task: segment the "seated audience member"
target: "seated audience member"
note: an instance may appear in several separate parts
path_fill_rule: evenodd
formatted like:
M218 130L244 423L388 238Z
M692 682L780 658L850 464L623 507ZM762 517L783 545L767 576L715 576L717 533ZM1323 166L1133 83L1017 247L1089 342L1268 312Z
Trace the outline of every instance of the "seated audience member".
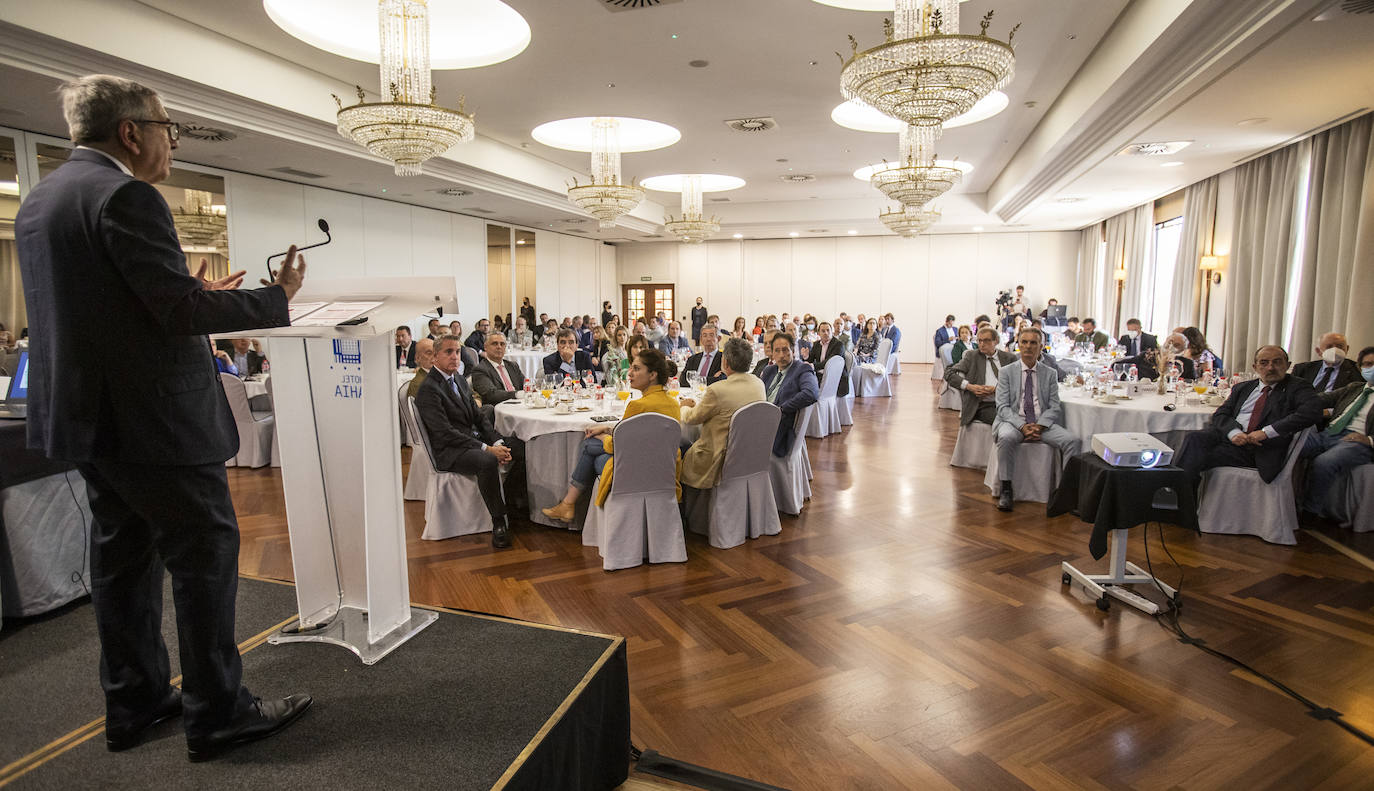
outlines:
M503 359L507 348L507 340L501 333L493 332L487 335L484 358L475 364L470 372L472 388L480 399L483 405L493 405L518 397L524 387L524 377L518 365L511 361Z
M546 313L540 313L537 322L533 323L530 328L536 342L541 342L545 333L549 319Z
M613 472L607 475L606 468L611 465L614 452L613 427L602 424L585 430L578 459L570 476L569 486L563 499L552 507L541 509L543 514L551 519L569 523L575 518L576 503L583 492L590 488L597 476L602 475L602 483L596 494L596 504L603 505L609 493ZM655 412L679 421L681 409L678 400L669 396L665 389L670 373L666 358L662 353L654 349L642 349L635 354L628 375L630 385L642 393L640 398L627 402L624 418L628 419L641 413Z
M625 326L616 326L612 335L612 341L607 347L601 359L601 367L609 383L613 376L618 380L627 371L629 362L627 348L631 336Z
M883 337L892 339L892 345L891 352L895 355L899 350L901 335L900 329L896 326L894 314L890 312L884 314L882 327L880 330L880 341Z
M439 318L431 318L427 324L428 333L427 338L432 341L442 336L443 332Z
M668 335L668 327L661 313L646 322L647 326L646 335L653 347L658 348L659 342Z
M606 330L599 326L593 328L592 333L593 348L590 354L593 366L599 370L603 368L602 363L602 359L611 346L611 336L608 335Z
M1078 317L1069 317L1066 322L1064 335L1071 341L1076 342L1077 336L1081 330L1080 322Z
M958 338L958 330L955 326L955 316L951 314L946 316L944 323L934 332L934 348L937 355L940 353L940 349L946 344L953 344Z
M844 318L843 312L840 317L836 319L832 323L832 329L833 335L841 341L845 355L851 355L853 343L851 336L851 322Z
M240 376L250 376L262 374L264 365L268 361L262 350L259 340L255 338L233 338L231 342L233 350L231 356Z
M541 336L541 345L546 350L553 350L556 346L556 338L559 328L555 319L548 319L545 323L543 332Z
M845 357L843 342L832 334L832 325L828 322L823 322L819 325L818 340L812 346L807 359L817 373L818 381L823 381L825 365L832 357ZM849 365L847 359L838 386L837 396L846 397L849 392Z
M1331 419L1325 428L1309 437L1303 451L1303 456L1312 460L1300 509L1311 514L1323 515L1325 499L1333 487L1356 467L1374 462L1374 379L1374 345L1361 350L1358 356L1360 379L1341 388L1318 396L1323 406L1332 409Z
M1049 333L1044 328L1044 322L1038 318L1029 320L1029 326L1040 331L1042 336L1042 348L1048 350L1050 346L1051 340Z
M572 329L575 334L577 341L578 348L591 356L593 348L593 342L591 330L586 326L582 316L572 316Z
M585 352L577 348L576 333L570 328L558 329L556 336L557 350L543 358L543 370L545 374L569 375L576 381L580 381L585 373L594 371L590 356Z
M686 371L695 372L700 376L702 382L708 385L722 380L727 376L722 371L722 355L718 349L717 330L715 326L709 323L701 327L699 337L702 351L692 355L686 360L684 368Z
M572 329L572 321L571 317L565 316L559 326L560 329Z
M1161 374L1159 368L1161 354L1170 354L1179 368L1181 379L1192 380L1197 376L1193 361L1180 355L1186 347L1186 340L1182 335L1174 334L1167 337L1162 348L1155 348L1136 356L1120 358L1112 364L1120 379L1129 376L1129 368L1131 364L1136 365L1139 378L1145 380L1158 381Z
M414 368L416 351L411 338L411 332L409 326L401 325L395 331L395 341L397 368Z
M799 328L799 330L809 346L815 344L819 337L817 332L818 324L817 320L814 315L807 313L804 317Z
M216 367L218 373L227 373L234 376L239 376L240 372L227 351L216 347L214 342L210 341L209 345L210 351L215 361Z
M691 398L682 399L681 419L683 423L702 426L701 434L683 456L681 482L697 489L708 489L713 487L723 467L731 418L741 407L765 400L765 390L761 380L747 373L753 352L750 342L737 338L728 338L720 355L722 378L715 381L706 389L699 404ZM703 330L703 344L705 340L706 326Z
M794 358L794 338L787 333L779 333L771 340L772 363L763 370L761 377L768 401L777 405L782 412L773 447L773 456L786 457L794 440L796 416L802 409L819 401L819 387L815 372L810 364Z
M857 346L858 340L864 333L867 321L864 313L858 313L854 322L851 328L851 336L853 344Z
M1091 343L1096 350L1101 350L1109 343L1109 337L1104 333L1097 330L1095 320L1091 318L1086 318L1081 321L1080 331L1074 340L1079 343Z
M966 426L976 421L993 425L997 412L997 405L995 399L998 377L1001 369L1014 364L1017 360L1017 356L999 348L1000 334L990 323L978 331L976 349L963 354L959 361L946 370L944 377L950 387L961 391L962 406L959 424Z
M975 331L981 324L990 324L992 319L986 314L981 314L976 317L975 318L973 323Z
M491 332L494 332L504 334L507 328L504 320L500 314L498 314L492 318Z
M1118 344L1123 350L1124 356L1137 356L1148 350L1158 348L1158 342L1156 336L1143 332L1141 320L1132 317L1126 323L1127 331L1118 340Z
M855 345L855 361L861 364L875 362L880 338L878 332L876 319L868 319Z
M755 376L761 377L765 369L772 364L772 340L779 333L775 331L770 332L766 331L763 337L762 343L763 349L763 355L754 365L752 372Z
M530 346L534 344L535 338L533 331L529 329L524 316L520 316L515 318L515 324L511 329L507 331L507 337L509 344L517 346Z
M748 340L749 331L746 320L743 316L737 316L733 324L729 337L738 338Z
M416 397L416 406L438 470L475 476L482 496L492 520L492 545L498 549L510 546L511 538L506 501L516 502L524 498L524 445L517 437L500 437L474 400L471 389L458 371L461 342L456 336L443 336L436 345L433 369L420 387ZM508 464L504 499L499 469L502 464Z
M419 389L432 368L435 357L435 341L425 338L415 343L416 353L415 357L417 366L414 376L408 384L407 393L408 398L417 397Z
M454 320L449 323L447 334L459 337L463 337L462 328L462 324L459 320Z
M1051 298L1047 301L1046 308L1041 311L1039 315L1040 319L1049 319L1049 313L1050 309L1059 305L1057 298Z
M1197 327L1187 327L1182 330L1182 334L1187 341L1187 346L1182 355L1193 361L1199 376L1209 371L1217 375L1224 375L1224 368L1221 357L1208 347L1205 337Z
M1286 351L1279 346L1267 345L1259 348L1254 355L1253 368L1259 378L1233 387L1227 401L1212 415L1209 427L1187 434L1172 463L1190 473L1195 483L1204 470L1223 466L1255 468L1266 483L1272 482L1281 471L1290 442L1294 435L1317 422L1322 415L1322 405L1311 385L1288 374L1289 361Z
M967 325L961 325L958 329L958 337L951 350L951 360L953 364L957 364L961 360L963 355L974 347L973 336L973 330Z
M1077 437L1064 427L1058 385L1059 372L1041 361L1041 332L1032 328L1025 328L1017 341L1020 360L1016 363L1003 366L999 372L995 396L997 409L993 427L1000 482L998 510L1012 511L1013 503L1012 481L1019 447L1024 442L1043 442L1060 450L1065 460L1078 454L1080 443Z
M1315 349L1317 359L1292 366L1292 375L1313 385L1318 393L1328 393L1340 390L1348 385L1361 381L1361 369L1347 357L1349 349L1345 336L1339 333L1332 332L1321 336Z
M482 318L476 323L476 327L463 344L477 352L483 351L485 347L485 340L486 336L490 330L490 323L487 318Z
M667 324L667 333L656 342L656 348L667 357L671 357L680 350L690 351L691 346L687 339L683 336L680 322L673 320Z

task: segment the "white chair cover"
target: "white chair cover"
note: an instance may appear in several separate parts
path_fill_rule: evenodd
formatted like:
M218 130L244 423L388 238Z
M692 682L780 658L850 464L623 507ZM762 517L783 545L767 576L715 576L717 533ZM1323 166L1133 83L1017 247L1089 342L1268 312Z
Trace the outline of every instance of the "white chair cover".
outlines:
M434 474L434 470L430 455L425 449L421 441L417 441L412 446L409 470L403 489L403 498L407 500L426 500L430 480ZM400 415L402 423L403 436L419 437L420 433L416 416L410 405L411 400L402 394Z
M272 443L270 459L270 466L274 468L281 468L279 436L275 422L275 416L274 414ZM273 394L272 376L267 376L265 384L268 397L272 404L275 405Z
M961 426L950 462L951 466L979 469L985 469L988 465L990 456L994 456L991 425L977 420L966 426ZM1016 489L1016 485L1013 481L1013 488Z
M425 490L425 528L420 538L426 540L438 540L491 531L491 520L474 476L438 470L435 465L431 447L413 398L407 398L407 410L414 424L420 443L415 450L422 451L431 471ZM414 456L412 456L412 471L415 463Z
M407 404L407 395L409 387L409 381L400 385L397 395L398 403L398 411L401 417L401 430L400 434L402 446L415 447L418 443L410 429L410 422L405 417L408 411Z
M952 357L954 342L948 342L941 345L937 351L937 356L944 366L948 367L954 364Z
M835 356L826 362L819 399L805 430L805 436L817 438L821 438L841 431L838 391L840 380L843 376L843 371L845 362L843 356Z
M1012 478L1013 496L1016 501L1046 502L1057 486L1062 473L1063 462L1057 449L1042 442L1023 442L1018 446L1015 469ZM998 455L992 445L991 427L989 427L989 449L985 482L993 494L997 494L1000 487Z
M240 447L237 456L226 462L226 466L245 466L255 468L266 466L271 462L274 427L274 416L269 412L251 412L244 384L236 375L220 373L221 382L238 430Z
M856 387L853 379L854 371L858 368L851 363L850 378L850 386L848 392L845 396L837 398L836 404L840 426L848 426L854 424L853 415L853 407Z
M900 350L893 350L889 355L886 365L886 369L889 375L896 376L901 374L900 361Z
M803 429L810 419L810 414L815 408L814 403L799 412L796 418L796 431L791 449L786 457L780 458L770 455L770 476L778 510L789 515L800 515L805 500L810 499L812 493L809 481L812 477Z
M765 401L744 406L732 416L727 441L726 455L719 478L712 489L704 491L684 487L688 529L707 536L712 547L726 549L743 544L745 540L780 533L781 525L770 472L772 460L771 448L781 413L777 406Z
M1297 514L1292 475L1302 447L1313 429L1307 428L1292 438L1281 473L1270 484L1265 484L1257 470L1250 468L1218 467L1204 472L1199 492L1198 522L1201 532L1219 534L1255 535L1270 543L1296 545Z
M938 402L938 408L958 411L962 411L962 396L961 391L951 387L945 382L940 385L940 394Z
M887 367L888 361L891 357L891 350L892 342L890 338L881 341L876 361L877 366L882 370L877 371L861 366L856 366L858 397L891 397L892 394Z
M933 361L931 379L935 381L939 381L943 380L946 368L946 363L938 353Z
M685 562L687 558L682 522L678 507L676 489L676 462L681 432L680 422L659 413L641 413L619 423L613 431L615 451L610 492L603 506L594 502L601 481L592 489L593 502L589 504L583 530L583 543L594 542L603 558L603 568L608 571L639 566L647 556L650 563Z
M1354 532L1374 532L1374 464L1364 464L1352 470L1351 474L1338 482L1332 489L1326 500L1325 508L1328 515L1338 520L1342 527L1353 529Z

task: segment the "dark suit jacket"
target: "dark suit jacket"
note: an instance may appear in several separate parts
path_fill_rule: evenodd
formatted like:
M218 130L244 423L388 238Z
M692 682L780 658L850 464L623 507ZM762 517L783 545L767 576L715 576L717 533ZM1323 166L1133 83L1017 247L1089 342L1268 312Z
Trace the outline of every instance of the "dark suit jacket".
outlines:
M482 359L471 371L471 387L481 399L484 405L493 405L515 397L515 394L523 390L524 378L519 366L509 360L503 360L503 366L514 387L514 391L507 391L494 365L490 360Z
M262 366L266 357L249 348L245 355L247 362L246 370L239 370L240 376L256 375L262 373ZM231 360L236 356L232 349L229 353Z
M589 371L595 373L595 369L591 362L590 355L579 349L575 353L573 362L580 378L584 371ZM543 358L543 370L545 374L564 373L561 369L562 359L556 350Z
M475 329L472 331L464 342L465 347L470 348L479 353L484 351L485 343L485 333Z
M441 470L452 470L462 452L481 449L483 444L491 445L500 438L491 423L472 398L472 392L462 375L453 377L458 384L460 395L454 395L441 372L434 368L425 379L416 396L416 408L429 440L437 468Z
M155 187L126 175L101 153L80 149L29 193L14 223L31 333L27 432L29 446L53 458L75 461L107 460L178 466L221 463L238 452L238 436L205 334L288 325L286 292L277 286L248 290L208 291L188 271L168 206ZM103 344L92 342L87 327L117 327L125 344L140 351L110 367Z
M963 355L959 361L945 370L944 378L950 387L960 391L962 402L960 421L961 425L969 425L975 420L981 399L961 387L965 381L971 384L996 386L997 381L986 381L987 368L984 355L975 347ZM1018 355L999 349L995 352L998 372L1005 366L1015 364L1019 359Z
M942 325L935 331L933 340L935 350L938 354L940 347L946 343L951 343L958 339L958 326L949 328Z
M794 438L795 420L798 412L819 400L819 385L814 369L809 363L795 359L789 367L774 402L782 412L772 451L774 456L783 457L789 452ZM766 393L778 372L777 365L769 364L763 371L760 377L764 383Z
M825 364L831 357L838 356L845 357L843 341L833 336L829 343L823 350L819 343L812 344L807 360L815 369L819 379L823 378ZM849 392L849 378L850 366L847 358L842 377L838 386L837 397L847 397Z
M1363 380L1360 374L1360 370L1356 362L1347 357L1338 368L1335 380L1329 391L1324 388L1322 392L1334 392L1340 390L1350 384L1357 382L1363 384ZM1320 359L1302 363L1293 366L1291 375L1304 380L1315 387L1315 379L1322 370L1324 362Z
M1333 409L1329 420L1323 420L1324 424L1340 416L1353 402L1359 395L1366 385L1362 377L1359 381L1350 384L1340 389L1317 395L1323 407ZM1369 413L1363 426L1353 423L1346 428L1370 436L1374 436L1374 408Z
M396 363L397 367L403 366L412 368L416 367L415 357L416 351L416 344L412 341L408 348L406 349L403 358L402 351L402 347L398 345L394 346Z
M1322 416L1322 401L1308 383L1289 375L1272 387L1261 414L1259 427L1271 426L1278 433L1278 437L1267 439L1255 449L1256 468L1265 482L1271 482L1280 473L1292 437L1304 429L1315 424ZM1233 387L1227 400L1213 415L1208 430L1220 434L1223 441L1233 428L1245 432L1248 427L1238 423L1236 418L1242 406L1256 388L1264 385L1258 380L1251 380Z
M1125 378L1131 364L1135 364L1140 379L1150 379L1157 382L1160 374L1152 360L1142 355L1132 357L1124 357L1115 361L1112 367L1119 368L1124 372L1118 378ZM1181 356L1177 356L1173 359L1180 364L1181 378L1191 380L1197 376L1193 360Z
M1138 339L1139 347L1133 349L1131 345L1131 340L1128 334L1122 334L1118 340L1118 345L1124 349L1127 356L1133 356L1142 354L1146 351L1152 349L1158 349L1157 337L1142 331Z
M721 371L722 351L718 348L711 361L708 374L707 385L723 380L727 377ZM686 361L683 372L690 371L699 372L704 352L699 352L690 356Z

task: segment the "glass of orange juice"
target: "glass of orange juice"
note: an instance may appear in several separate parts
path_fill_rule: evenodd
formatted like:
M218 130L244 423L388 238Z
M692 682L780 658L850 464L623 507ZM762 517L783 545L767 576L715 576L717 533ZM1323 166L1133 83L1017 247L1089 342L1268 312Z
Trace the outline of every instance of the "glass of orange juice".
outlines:
M625 401L629 399L632 392L628 389L623 388L618 390L616 394L616 398L621 401Z
M1199 380L1194 383L1193 388L1194 392L1199 395L1205 394L1208 388L1207 382Z

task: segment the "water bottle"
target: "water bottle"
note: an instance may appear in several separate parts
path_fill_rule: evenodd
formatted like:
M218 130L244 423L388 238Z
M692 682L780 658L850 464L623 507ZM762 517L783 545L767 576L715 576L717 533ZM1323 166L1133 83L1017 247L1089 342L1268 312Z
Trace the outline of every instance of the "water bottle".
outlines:
M565 391L571 391L573 387L573 382L571 376L565 373L563 380L562 387Z
M1137 383L1139 380L1139 372L1136 364L1132 363L1128 371L1127 378L1128 383Z

